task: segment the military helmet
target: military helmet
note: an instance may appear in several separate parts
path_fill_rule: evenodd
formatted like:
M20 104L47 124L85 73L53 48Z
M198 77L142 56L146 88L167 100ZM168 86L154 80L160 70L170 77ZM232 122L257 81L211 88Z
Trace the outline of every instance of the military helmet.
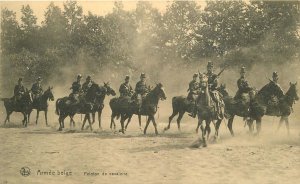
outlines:
M142 78L146 78L146 77L145 73L141 73L140 77Z
M79 74L78 73L77 78L82 78L82 76L83 75Z
M125 77L125 80L129 80L130 78L129 74L128 76L127 74Z
M18 82L24 81L22 80L24 79L20 77L18 80Z
M91 76L89 74L86 79L86 80L90 80L91 78Z
M273 78L277 78L277 80L279 76L278 75L277 71L274 71L272 76Z
M193 74L193 78L198 77L198 75L199 74L195 73Z
M43 79L39 76L37 79L37 81L41 81Z
M207 66L207 68L213 68L213 64L212 61L208 61Z
M246 67L242 66L240 72L241 73L246 73L245 68Z

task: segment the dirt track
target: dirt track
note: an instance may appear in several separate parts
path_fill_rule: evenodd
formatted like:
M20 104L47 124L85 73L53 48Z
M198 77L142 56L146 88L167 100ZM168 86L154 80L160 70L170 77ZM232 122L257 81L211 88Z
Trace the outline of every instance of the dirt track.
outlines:
M219 143L209 144L207 148L191 149L190 145L199 137L195 134L196 120L185 115L182 122L182 132L178 132L174 121L169 132L161 133L166 124L167 118L171 111L168 102L163 102L160 109L158 123L160 135L155 137L153 126L149 125L148 135L144 136L138 129L137 117L135 115L126 135L110 132L109 127L109 117L110 111L107 104L104 111L103 124L103 131L97 129L98 125L94 125L95 132L85 131L80 131L80 115L76 117L77 124L75 129L70 130L68 120L66 120L66 129L62 132L58 132L57 117L54 113L54 107L50 107L49 117L50 127L45 126L42 112L39 124L35 126L33 116L29 128L22 128L20 121L21 117L15 114L11 117L13 122L5 126L1 125L0 132L1 147L0 168L0 183L129 183L217 183L279 183L300 183L300 127L295 114L291 116L291 134L288 138L284 125L279 132L275 133L279 118L265 117L261 136L257 137L249 136L243 122L238 117L233 125L237 137L231 137L224 123L221 126ZM20 175L20 169L25 166L30 167L31 175L26 177ZM51 172L52 175L40 175L39 169L42 172ZM57 170L63 172L64 176L58 175ZM145 118L143 118L143 127L145 124ZM2 122L4 117L0 116ZM110 175L114 173L119 175Z

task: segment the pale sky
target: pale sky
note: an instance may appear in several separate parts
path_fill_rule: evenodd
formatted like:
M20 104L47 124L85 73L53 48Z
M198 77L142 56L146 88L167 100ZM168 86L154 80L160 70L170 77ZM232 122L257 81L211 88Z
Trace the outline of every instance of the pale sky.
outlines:
M7 8L16 12L17 14L17 19L20 20L21 14L20 10L21 10L22 5L27 5L28 3L33 10L38 19L38 23L39 25L44 18L44 14L48 5L49 5L51 1L4 1L0 0L1 1L0 3L1 9L6 7ZM104 15L108 13L112 12L114 5L114 1L91 1L81 0L76 2L83 8L83 13L86 15L89 11L97 15ZM161 12L165 11L167 5L170 4L170 1L159 1L155 0L157 1L151 1L152 6L156 8ZM125 11L126 10L131 10L135 9L137 1L130 1L126 0L128 1L123 1ZM54 1L54 4L58 6L63 9L63 2L65 1ZM206 1L198 1L197 3L202 7L204 7L206 3L204 2Z

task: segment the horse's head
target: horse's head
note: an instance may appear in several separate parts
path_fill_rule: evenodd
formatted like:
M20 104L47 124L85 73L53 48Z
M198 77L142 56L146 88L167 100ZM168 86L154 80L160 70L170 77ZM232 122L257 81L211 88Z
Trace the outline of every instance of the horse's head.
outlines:
M104 88L106 88L106 95L110 95L115 96L116 94L116 93L111 87L108 81L106 84L104 81Z
M28 104L34 103L33 102L33 95L31 90L29 90L26 88L24 95L22 97L22 101Z
M208 83L208 76L205 74L199 73L200 85L200 86L205 87L207 87Z
M49 86L48 88L44 93L45 97L50 100L53 101L54 101L54 96L52 90L54 88Z
M167 98L162 84L161 83L157 83L159 84L156 84L156 86L153 90L156 95L158 95L158 97L162 100L166 100Z
M299 99L297 91L297 82L295 83L290 82L290 87L286 94L294 101L298 101Z

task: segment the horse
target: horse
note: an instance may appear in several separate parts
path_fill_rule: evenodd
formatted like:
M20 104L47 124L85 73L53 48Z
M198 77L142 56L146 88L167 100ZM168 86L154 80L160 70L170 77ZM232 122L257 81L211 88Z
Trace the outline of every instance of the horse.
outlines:
M102 111L104 107L104 100L106 95L108 96L110 95L115 96L116 94L116 92L111 88L109 83L107 82L108 83L104 83L104 86L101 86L100 89L101 93L98 95L97 95L95 103L97 104L94 112L92 112L92 120L93 118L92 125L95 121L95 115L98 111L98 116L99 128L102 129L101 122L101 117Z
M190 113L192 112L192 108L191 108L193 104L186 98L188 97L182 96L176 96L172 98L172 107L173 111L171 116L169 118L169 122L168 126L164 128L164 131L166 131L170 129L170 125L173 119L177 114L178 116L177 121L177 125L179 132L180 130L180 123L182 118L185 113L186 112Z
M144 129L144 134L146 134L150 121L152 121L155 129L155 134L157 135L158 134L157 127L154 116L156 114L159 100L164 100L167 98L162 84L160 83L159 83L142 99L142 103L140 111L139 112L138 104L137 104L130 99L132 98L123 98L125 99L114 106L119 106L119 110L118 113L120 113L121 117L121 131L124 135L125 131L124 126L124 122L134 114L136 114L140 116L148 116L148 117L145 128ZM115 109L113 109L112 108L113 114Z
M223 119L223 117L218 117L217 110L216 111L217 105L212 98L208 87L208 81L206 77L207 76L203 76L201 83L203 87L202 91L201 89L197 100L197 109L198 125L196 129L196 132L198 132L199 125L201 127L202 137L203 146L205 147L207 146L206 139L209 139L210 131L211 133L210 123L215 120L217 121L215 127L215 137L214 135L215 140L218 138L219 130L220 125ZM220 107L222 112L224 110L224 106L220 103L221 107ZM203 121L205 121L206 125L204 128ZM207 132L207 138L205 137Z
M228 118L228 123L227 125L232 136L234 136L234 132L232 128L234 117L237 116L243 117L249 127L249 130L251 134L253 130L253 127L251 122L252 121L248 119L250 116L250 96L255 96L256 92L256 91L253 87L250 91L249 94L242 94L242 98L244 98L240 100L236 100L231 96L229 95L226 89L226 85L225 84L221 84L221 85L218 89L218 91L222 94L224 103L225 103L225 116L227 120Z
M14 97L10 98L1 98L2 101L4 101L4 105L6 110L6 118L4 122L4 126L6 123L6 122L10 122L10 116L12 113L13 112L20 112L23 114L24 120L23 118L22 123L26 128L29 121L29 115L32 109L31 110L32 101L33 103L32 97L32 93L26 89L26 91L22 97L16 103Z
M115 131L116 127L116 125L114 120L115 118L119 119L121 115L121 114L120 110L122 110L122 108L120 108L119 103L122 100L129 100L130 102L131 98L132 97L114 97L116 98L112 98L109 103L110 107L112 112L111 117L110 129L112 129L113 126ZM126 130L128 125L131 120L132 116L128 118L127 123L125 127L125 132ZM141 130L142 128L141 129L141 124L140 117L142 116L139 116L139 126Z
M56 114L59 115L59 124L60 126L58 130L61 131L64 127L64 119L68 116L70 117L74 124L74 122L73 118L76 113L82 114L86 114L85 115L83 123L81 130L82 128L82 131L86 121L87 119L89 122L90 128L92 132L92 126L90 118L90 113L95 112L96 107L97 105L95 102L96 98L99 93L101 93L101 89L99 85L95 83L94 82L88 90L86 94L82 95L79 96L79 101L76 103L72 103L70 99L70 97L66 97L57 99L56 104Z
M46 126L48 126L48 120L47 116L48 108L48 100L54 101L54 96L52 91L53 87L49 87L43 94L34 100L33 101L32 105L32 109L36 109L37 111L36 120L36 124L38 123L39 113L40 111L44 111L45 115L45 118ZM28 116L29 116L28 119L30 119L30 117L31 111Z
M277 112L273 113L272 110L269 105L265 102L266 96L262 90L263 88L261 89L255 97L255 101L252 106L250 115L252 124L255 119L256 123L256 127L257 131L256 134L259 135L261 128L262 117L265 115L270 116L274 116L281 117L280 120L277 130L279 129L283 122L284 120L285 122L288 135L289 133L289 122L288 118L289 116L292 112L292 108L294 103L299 100L298 94L297 91L297 82L295 83L291 83L290 81L290 86L288 90L284 95L281 99L280 97L277 107L279 108L279 112Z

